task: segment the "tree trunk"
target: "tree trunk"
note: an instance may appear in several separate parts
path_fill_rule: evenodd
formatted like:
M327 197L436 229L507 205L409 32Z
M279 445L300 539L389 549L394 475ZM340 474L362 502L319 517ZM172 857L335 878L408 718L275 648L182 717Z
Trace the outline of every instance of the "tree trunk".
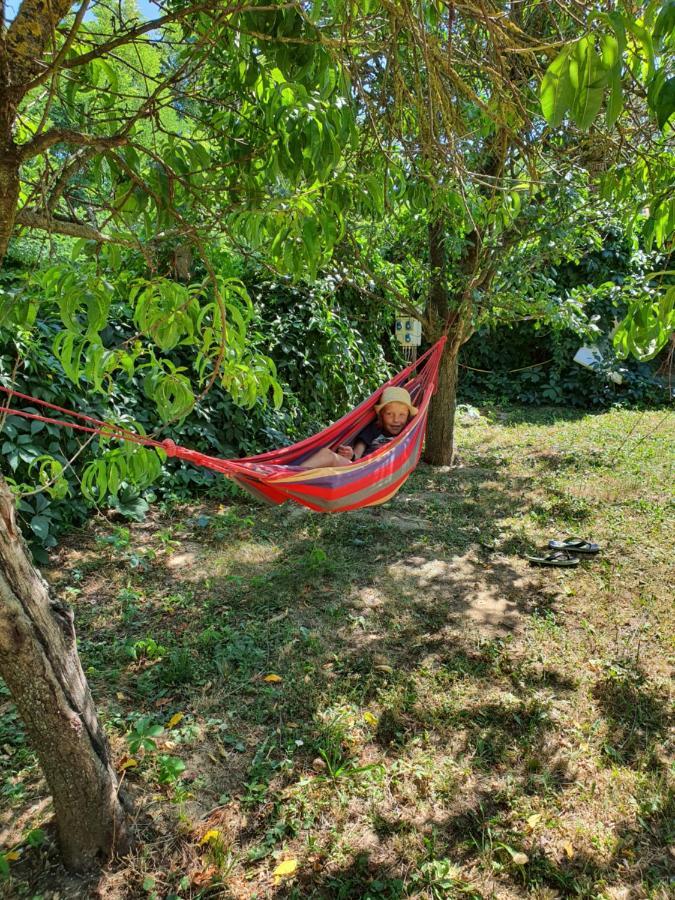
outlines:
M440 364L437 390L430 403L424 457L425 461L433 465L451 465L454 451L454 422L455 416L459 347L450 339L444 351Z
M454 447L454 425L457 379L457 357L461 343L454 339L455 335L451 333L440 362L437 390L430 404L424 455L424 461L434 465L451 465ZM431 268L427 311L427 318L434 332L428 337L435 341L445 331L452 320L458 317L451 309L447 285L447 258L445 240L445 222L437 217L430 222L428 230L429 259Z
M128 847L128 826L106 736L98 721L94 705L77 653L72 610L50 596L48 586L28 558L24 542L16 525L13 499L4 479L0 478L0 673L6 682L26 727L29 739L38 756L53 797L59 843L65 865L71 870L84 871L94 867L117 852L124 852Z
M15 222L20 187L19 172L19 162L17 148L10 139L1 141L0 150L0 265L4 259Z

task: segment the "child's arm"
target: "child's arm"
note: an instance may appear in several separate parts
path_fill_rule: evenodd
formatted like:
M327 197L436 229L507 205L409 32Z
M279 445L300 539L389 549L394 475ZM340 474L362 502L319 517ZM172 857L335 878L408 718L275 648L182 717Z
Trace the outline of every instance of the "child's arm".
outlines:
M363 455L367 447L366 443L362 440L358 439L353 446L354 454L353 459L355 460L360 459Z

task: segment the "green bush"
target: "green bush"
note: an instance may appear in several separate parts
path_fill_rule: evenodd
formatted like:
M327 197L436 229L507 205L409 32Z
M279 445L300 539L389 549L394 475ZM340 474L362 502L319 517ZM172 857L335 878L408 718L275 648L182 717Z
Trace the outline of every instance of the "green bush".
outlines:
M153 403L146 397L141 378L118 375L110 385L108 394L93 393L84 381L74 385L52 353L53 338L60 328L59 318L41 315L39 328L14 336L0 348L0 383L42 400L99 418L139 425L146 432L218 457L237 457L262 452L308 436L345 413L389 377L384 348L391 339L391 323L387 312L372 314L354 292L337 292L329 279L311 286L263 280L257 270L240 273L254 302L254 315L248 329L249 346L274 360L285 397L279 410L259 399L250 409L239 406L216 384L186 419L164 428ZM4 424L1 467L4 474L21 486L24 494L17 507L38 562L44 562L59 533L83 522L96 498L84 499L81 483L83 470L101 451L98 437L85 446L89 435L51 424L8 416ZM122 481L115 496L102 502L127 518L142 518L155 497L182 498L203 490L225 495L237 488L210 470L168 461L150 490ZM124 304L117 301L102 336L109 347L128 339L133 333ZM189 351L177 346L171 357L176 366L191 367ZM5 284L20 280L21 266L11 267L2 275ZM37 414L46 411L20 403L21 407ZM71 468L66 463L79 453ZM368 319L368 330L361 326Z
M462 400L476 402L489 398L504 402L537 405L564 405L582 408L602 408L617 404L657 404L669 401L669 388L654 377L654 366L631 359L619 360L614 352L610 336L616 323L626 312L626 296L635 299L650 291L645 275L659 266L659 258L636 250L616 226L606 230L602 248L589 253L575 264L570 263L550 273L555 280L554 309L543 327L539 318L505 325L484 324L460 351L460 395ZM590 370L573 361L578 348L591 344L597 345L603 354L603 364L598 370ZM620 372L623 382L618 386L609 377L610 372Z

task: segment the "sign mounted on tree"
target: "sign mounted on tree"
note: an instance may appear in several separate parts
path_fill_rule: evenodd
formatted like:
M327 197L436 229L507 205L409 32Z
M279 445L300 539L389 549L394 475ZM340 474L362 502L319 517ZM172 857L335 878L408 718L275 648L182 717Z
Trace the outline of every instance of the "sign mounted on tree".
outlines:
M422 329L421 322L415 318L402 315L398 315L396 319L395 330L397 340L402 346L405 358L410 361L415 360L417 355L417 348L421 345Z

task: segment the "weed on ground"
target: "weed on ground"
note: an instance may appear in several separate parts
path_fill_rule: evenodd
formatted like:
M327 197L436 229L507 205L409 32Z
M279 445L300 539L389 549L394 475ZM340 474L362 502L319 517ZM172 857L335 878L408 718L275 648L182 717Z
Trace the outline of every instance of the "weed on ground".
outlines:
M0 785L6 897L190 898L518 898L664 898L672 896L675 852L670 679L673 625L672 422L659 413L570 414L558 411L488 411L459 430L459 460L452 469L420 466L397 497L385 506L333 517L290 506L262 508L246 498L157 508L144 524L112 523L99 519L64 543L46 573L56 595L75 608L81 659L112 744L122 785L134 803L135 851L90 880L68 876L58 864L50 803L39 768L5 692L0 699ZM522 556L568 534L598 541L604 550L574 570L532 569Z

